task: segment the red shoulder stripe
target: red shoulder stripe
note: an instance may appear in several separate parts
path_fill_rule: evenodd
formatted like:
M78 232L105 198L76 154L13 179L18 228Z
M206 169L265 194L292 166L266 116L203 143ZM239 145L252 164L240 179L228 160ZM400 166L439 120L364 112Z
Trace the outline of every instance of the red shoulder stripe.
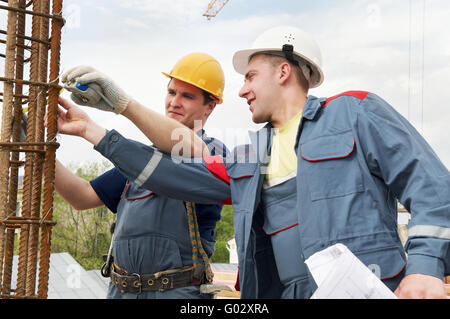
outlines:
M363 100L366 98L369 93L370 92L362 91L348 91L343 93L342 93L329 98L326 101L322 107L323 108L325 108L328 104L331 101L341 96L352 96L357 98Z
M222 205L232 205L232 198L231 197L227 199L222 202Z
M223 181L228 184L230 184L230 178L222 161L222 157L218 155L216 156L208 156L203 158L204 161L209 171L217 178Z

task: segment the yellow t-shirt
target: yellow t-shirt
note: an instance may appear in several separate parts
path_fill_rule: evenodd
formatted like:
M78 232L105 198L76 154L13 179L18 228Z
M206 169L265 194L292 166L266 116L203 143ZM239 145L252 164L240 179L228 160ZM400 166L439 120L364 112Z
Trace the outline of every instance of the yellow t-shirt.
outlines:
M297 115L290 120L280 129L275 129L272 139L271 154L270 160L268 164L267 170L264 182L264 188L269 188L282 183L296 176L297 172L297 157L294 148L298 129L302 114L301 110Z

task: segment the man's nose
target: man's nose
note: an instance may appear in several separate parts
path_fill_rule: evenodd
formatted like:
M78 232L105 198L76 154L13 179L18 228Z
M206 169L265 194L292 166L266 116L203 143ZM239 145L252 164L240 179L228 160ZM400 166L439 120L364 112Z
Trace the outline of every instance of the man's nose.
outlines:
M169 104L171 105L169 106L177 107L181 106L181 96L179 94L175 94L171 99Z
M241 88L239 92L239 97L244 98L245 98L249 91L247 86L245 83Z

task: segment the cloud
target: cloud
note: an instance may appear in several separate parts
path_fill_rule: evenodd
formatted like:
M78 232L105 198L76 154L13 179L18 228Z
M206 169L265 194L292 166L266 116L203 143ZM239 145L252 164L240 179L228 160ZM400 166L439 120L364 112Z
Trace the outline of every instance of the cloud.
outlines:
M198 19L206 10L207 6L207 2L192 0L173 0L169 1L163 0L154 0L150 1L142 0L130 0L128 1L121 1L117 2L119 7L125 8L134 11L138 11L140 16L141 16L145 19L149 19L154 23L158 24L162 22L180 26L189 23L194 23L200 19Z
M124 24L132 27L133 28L137 28L143 30L150 30L151 28L149 25L141 21L135 19L127 18L123 21Z

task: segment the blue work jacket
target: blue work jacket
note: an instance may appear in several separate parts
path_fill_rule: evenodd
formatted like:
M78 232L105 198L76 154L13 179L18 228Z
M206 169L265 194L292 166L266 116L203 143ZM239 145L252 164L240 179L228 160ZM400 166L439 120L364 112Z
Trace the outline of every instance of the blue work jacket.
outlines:
M344 243L365 265L376 265L382 279L394 277L403 270L405 274L421 273L441 278L450 274L450 173L419 133L397 112L387 103L376 95L368 92L350 91L327 99L310 96L305 104L297 135L295 148L298 160L296 199L297 214L280 215L277 223L266 225L259 205L265 170L270 158L272 130L270 123L257 132L250 132L251 144L236 147L225 164L219 157L206 157L200 162L190 160L180 163L150 147L127 140L114 131L109 132L95 148L107 158L126 176L142 186L176 198L202 203L233 203L234 224L239 264L239 281L242 298L278 298L283 290L278 278L269 235L298 224L303 259L336 243ZM397 200L411 213L408 239L404 248L397 233ZM143 170L150 165L153 171L141 178ZM131 159L128 154L135 154Z

